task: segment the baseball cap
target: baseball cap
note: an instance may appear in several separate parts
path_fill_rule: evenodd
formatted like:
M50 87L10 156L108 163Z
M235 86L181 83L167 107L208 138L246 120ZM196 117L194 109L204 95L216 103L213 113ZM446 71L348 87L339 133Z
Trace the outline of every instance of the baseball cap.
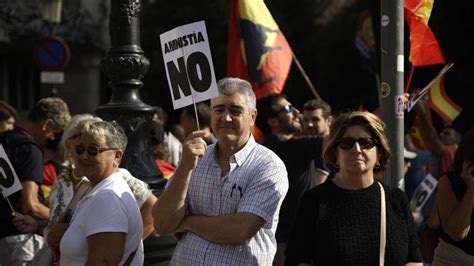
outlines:
M414 152L410 151L405 148L404 149L404 158L407 159L413 159L417 157L417 154Z

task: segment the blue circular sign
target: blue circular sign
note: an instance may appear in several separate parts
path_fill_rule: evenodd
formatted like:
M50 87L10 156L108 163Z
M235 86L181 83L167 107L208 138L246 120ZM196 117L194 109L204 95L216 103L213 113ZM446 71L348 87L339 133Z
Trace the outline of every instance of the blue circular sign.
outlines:
M65 66L69 60L70 56L69 48L65 42L61 38L57 37L46 37L41 39L35 44L33 52L34 59L39 68L43 70L56 70L60 71L64 69Z

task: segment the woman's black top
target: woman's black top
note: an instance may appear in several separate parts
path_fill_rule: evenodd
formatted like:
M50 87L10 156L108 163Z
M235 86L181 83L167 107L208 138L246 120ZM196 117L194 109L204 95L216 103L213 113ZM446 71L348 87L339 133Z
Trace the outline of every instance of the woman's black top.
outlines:
M471 227L468 234L464 240L458 241L454 240L442 230L440 236L444 241L453 245L461 249L466 253L474 257L474 222L473 224L474 218L474 210L471 214L471 224L470 222ZM452 190L453 190L458 201L461 202L467 189L465 184L463 180L459 177L454 176L450 174L447 174Z
M292 231L286 252L286 265L294 265L298 263L313 263L313 265L379 265L380 229L380 188L376 182L367 188L359 190L346 190L337 186L330 180L305 193L301 201L292 227ZM385 265L403 265L408 262L421 262L422 260L412 215L406 196L401 190L384 186L386 197L387 234L385 256Z

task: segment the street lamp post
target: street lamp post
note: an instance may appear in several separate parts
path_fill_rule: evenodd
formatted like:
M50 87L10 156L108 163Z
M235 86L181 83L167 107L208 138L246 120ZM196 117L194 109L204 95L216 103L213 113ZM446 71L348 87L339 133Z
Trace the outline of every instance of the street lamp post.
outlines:
M107 54L101 62L101 69L106 74L110 81L108 85L113 89L111 100L107 103L97 108L96 112L99 116L108 121L116 120L125 130L129 141L121 166L128 169L134 176L147 182L152 186L163 181L162 175L156 165L148 143L149 137L149 123L152 119L153 111L152 107L142 102L139 95L139 88L143 86L142 79L148 70L149 62L140 46L140 40L139 17L141 5L139 0L112 0L109 29L111 38L111 46Z
M140 47L140 33L139 28L140 0L111 0L110 27L111 47L101 63L101 68L110 80L109 85L113 90L112 98L108 103L99 107L96 111L102 118L108 121L115 120L124 127L129 141L121 165L132 173L136 177L148 183L152 189L155 195L159 195L166 181L157 167L149 146L150 132L149 123L152 119L153 113L153 108L140 100L138 89L143 86L142 79L149 68L149 61L144 55L143 51ZM169 263L176 242L171 235L165 235L158 238L151 236L145 242L145 261L151 263Z

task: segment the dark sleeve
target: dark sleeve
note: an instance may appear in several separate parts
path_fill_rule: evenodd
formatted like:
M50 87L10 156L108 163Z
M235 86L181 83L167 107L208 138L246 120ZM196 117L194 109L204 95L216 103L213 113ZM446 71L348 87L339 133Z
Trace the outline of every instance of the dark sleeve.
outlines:
M405 193L398 189L395 189L396 194L398 197L401 204L402 210L404 211L404 215L406 222L408 230L408 254L407 258L406 263L411 262L422 262L421 254L419 248L419 243L414 222L410 207Z
M14 158L11 162L21 182L28 181L32 181L42 185L43 179L42 171L43 169L43 156L41 150L37 146L28 144L24 144L19 146L14 149Z
M308 152L307 157L311 159L321 159L322 157L323 142L323 138L321 137L306 137L305 141L302 144L299 148L299 149L302 153L304 151Z
M315 230L314 226L315 224L315 219L314 215L315 211L315 201L311 195L310 191L307 191L303 196L299 204L296 215L293 221L291 231L287 245L286 252L285 265L296 265L300 263L311 263L314 250L316 250L313 246L316 238L314 234Z

